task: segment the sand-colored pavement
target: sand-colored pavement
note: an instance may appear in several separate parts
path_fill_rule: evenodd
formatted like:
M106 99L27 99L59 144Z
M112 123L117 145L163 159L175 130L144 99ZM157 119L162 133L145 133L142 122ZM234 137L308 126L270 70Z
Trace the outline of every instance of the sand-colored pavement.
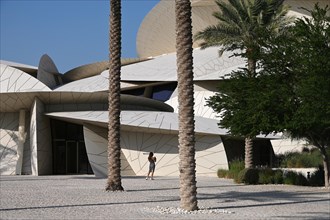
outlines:
M253 185L249 186L236 184L232 181L215 177L197 177L198 195L198 205L202 211L195 213L172 212L180 205L179 188L179 177L157 177L153 180L147 180L143 177L122 177L122 184L125 189L125 192L105 192L106 179L99 179L91 175L72 175L70 176L0 176L0 219L158 219L283 219L330 219L330 190L320 187L308 187L281 185Z

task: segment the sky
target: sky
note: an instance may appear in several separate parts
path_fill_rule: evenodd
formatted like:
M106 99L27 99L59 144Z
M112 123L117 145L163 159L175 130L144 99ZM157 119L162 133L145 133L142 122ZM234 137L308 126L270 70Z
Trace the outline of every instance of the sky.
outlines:
M60 72L64 73L76 67L95 62L103 61L109 59L109 26L110 0L0 0L0 59L34 66L38 66L40 58L44 53L51 57ZM146 15L160 0L122 0L122 58L132 58L137 57L136 50L136 36L140 25Z

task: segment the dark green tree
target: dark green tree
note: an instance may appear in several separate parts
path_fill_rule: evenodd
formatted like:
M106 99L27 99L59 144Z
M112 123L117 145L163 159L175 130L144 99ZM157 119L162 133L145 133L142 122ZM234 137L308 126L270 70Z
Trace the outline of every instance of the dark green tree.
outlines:
M219 123L219 127L227 128L232 135L241 137L248 136L252 136L254 137L260 134L268 135L272 133L284 131L282 124L285 121L289 119L291 115L287 108L292 102L286 97L291 91L291 87L289 84L285 84L290 76L286 75L263 75L259 73L253 78L251 78L247 75L249 74L247 68L242 70L233 72L231 78L223 81L218 88L219 92L218 92L207 100L207 105L219 113L221 120ZM279 89L279 84L283 84Z
M330 58L330 19L327 15L328 7L321 9L316 5L314 10L310 11L312 15L312 19L303 18L296 21L294 26L289 27L288 32L290 34L274 36L269 35L264 42L260 55L259 67L255 78L249 78L247 69L232 73L230 80L226 80L219 88L219 93L209 99L208 104L224 117L219 126L230 128L231 133L241 135L250 132L254 134L268 134L272 132L284 131L293 138L304 139L309 143L319 149L322 155L325 174L325 185L329 187L329 156L326 152L326 148L330 146Z
M292 105L282 107L287 109L287 113L291 114L290 119L285 121L282 125L290 136L297 139L304 139L310 144L318 148L323 156L323 162L325 175L325 186L329 188L329 156L326 152L326 148L330 146L330 47L330 24L329 7L321 8L316 4L312 11L308 10L311 14L313 18L305 18L297 19L294 26L290 27L290 35L274 37L270 37L270 43L265 44L263 59L261 60L262 70L265 74L274 75L285 75L290 76L290 80L278 85L278 89L284 86L291 86L291 92L286 95Z
M217 46L220 47L219 53L220 55L225 51L236 51L235 55L244 56L247 60L247 70L245 72L249 78L256 78L256 65L260 55L260 40L269 35L276 35L282 32L283 28L291 21L286 15L289 8L283 5L284 0L227 0L229 1L215 0L219 10L213 14L215 18L219 20L217 25L210 26L199 32L195 36L195 40L201 40L201 49ZM240 133L245 136L245 167L249 168L253 166L253 160L252 141L255 136L255 131Z

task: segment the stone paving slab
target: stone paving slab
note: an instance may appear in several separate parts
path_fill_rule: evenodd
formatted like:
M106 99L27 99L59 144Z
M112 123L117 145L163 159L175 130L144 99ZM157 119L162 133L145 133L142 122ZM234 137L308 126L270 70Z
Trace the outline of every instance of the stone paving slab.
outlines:
M72 175L70 176L0 176L0 219L135 219L265 219L330 219L330 190L322 187L310 187L279 185L247 185L235 184L232 180L222 179L215 177L197 177L198 205L202 210L194 213L175 212L180 205L179 190L179 177L157 177L153 180L147 180L143 177L122 177L122 184L125 189L125 192L105 192L106 179L99 179L91 175Z

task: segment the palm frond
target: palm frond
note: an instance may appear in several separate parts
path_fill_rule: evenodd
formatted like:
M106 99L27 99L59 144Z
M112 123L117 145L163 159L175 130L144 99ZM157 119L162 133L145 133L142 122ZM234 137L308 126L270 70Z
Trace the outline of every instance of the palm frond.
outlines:
M219 0L216 0L216 2L219 8L221 13L215 13L214 16L218 19L226 22L230 21L230 23L238 23L239 21L239 15L237 11L232 5L228 4L223 1ZM229 0L231 1L233 0Z
M229 0L230 4L234 7L237 12L238 15L240 19L240 21L247 21L249 18L245 5L245 1L231 0Z
M264 8L265 8L266 4L267 3L263 0L254 0L254 1L251 6L251 15L254 17L258 17L261 13Z
M264 2L266 3L265 5L262 12L262 24L266 25L272 22L273 19L278 16L285 15L287 12L287 10L283 5L284 0L269 0Z
M238 36L239 36L242 34L240 29L234 26L229 25L220 23L220 24L207 27L206 29L195 34L194 39L197 40L202 40L206 41L212 39L216 39L221 41L221 38L224 38L228 37L232 38Z
M226 1L220 0L215 0L219 10L213 13L213 16L218 20L218 24L210 26L199 32L194 36L194 40L199 40L201 41L200 45L202 49L215 46L220 46L219 55L220 55L225 51L230 51L238 49L246 51L239 54L247 57L248 51L255 51L253 53L249 52L249 56L256 56L251 54L257 53L260 49L260 39L265 36L270 36L281 32L280 31L287 23L286 16L288 8L282 4L284 0L230 0Z

